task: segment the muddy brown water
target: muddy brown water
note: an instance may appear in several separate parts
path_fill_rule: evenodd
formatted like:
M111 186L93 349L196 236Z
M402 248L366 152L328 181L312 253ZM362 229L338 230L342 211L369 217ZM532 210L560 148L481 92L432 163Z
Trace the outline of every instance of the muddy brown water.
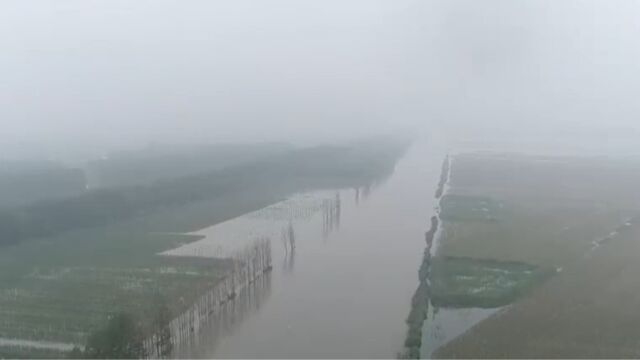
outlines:
M391 358L402 349L407 329L405 319L409 311L411 298L418 284L417 272L425 246L424 235L436 205L434 193L440 179L441 165L447 151L443 141L434 137L415 143L397 164L393 174L382 182L367 188L330 190L294 196L291 201L198 231L207 237L181 251L206 256L207 251L223 252L230 238L244 239L265 236L272 238L274 269L268 276L242 291L223 313L210 318L189 345L176 350L175 357L212 358ZM290 223L295 231L295 249L281 241Z

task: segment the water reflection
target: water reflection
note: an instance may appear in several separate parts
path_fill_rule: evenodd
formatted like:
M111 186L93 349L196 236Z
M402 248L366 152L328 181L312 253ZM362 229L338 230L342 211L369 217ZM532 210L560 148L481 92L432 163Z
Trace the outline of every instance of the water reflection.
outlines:
M365 201L370 197L372 190L372 184L365 184L367 185L355 187L354 190L354 194L355 204L356 206L360 204L361 202Z
M282 257L282 274L293 274L298 250L298 242L303 238L318 233L318 224L322 224L322 231L325 236L339 228L342 207L340 191L333 193L320 192L295 195L284 201L201 231L200 234L206 234L204 239L171 251L173 255L192 255L208 257L221 257L226 254L232 254L246 239L279 238L283 250L276 249L274 256L277 262ZM191 323L179 327L178 340L174 347L174 356L178 358L189 358L208 357L216 351L221 340L232 335L249 315L257 311L271 292L271 271L249 283L247 287L228 297L216 312L208 312Z
M282 235L281 237L285 252L287 254L295 251L296 240L295 231L291 220L286 228L285 226L282 230Z
M340 192L336 192L335 199L327 199L323 200L322 209L323 220L322 223L322 233L324 238L326 239L330 233L334 231L339 229L340 224L341 210L341 203Z
M293 250L287 253L283 260L283 271L286 275L287 274L293 273L295 262L295 247Z
M442 221L443 194L449 178L449 157L443 163L441 176L435 198L440 200L436 216L431 217L430 229L425 233L426 247L423 254L422 262L418 271L419 283L411 302L411 308L407 321L408 328L403 351L397 354L399 358L429 358L439 348L463 333L501 308L513 302L527 290L550 276L554 271L523 263L460 257L444 256L438 253L438 243L447 238L446 229Z
M296 248L295 244L296 238L295 230L292 222L291 221L287 227L283 228L282 233L282 240L285 250L285 255L283 259L283 271L285 274L292 273L294 268Z
M429 198L437 184L443 152L440 148L418 147L402 163L392 177L354 188L295 195L290 199L234 220L197 232L206 237L198 243L202 246L222 246L227 252L248 236L267 236L274 240L274 260L277 265L272 272L273 286L261 300L260 314L248 315L256 312L248 306L246 312L236 316L229 326L216 325L212 319L197 344L178 353L177 357L266 358L373 358L393 356L404 340L407 303L415 287L415 280L405 275L412 271L418 258L425 245L414 236L423 229L425 214L430 214L435 204ZM179 253L187 254L195 244L183 246Z
M421 330L412 329L414 338L408 338L408 350L402 355L414 358L418 355L427 359L439 348L465 332L473 326L516 300L530 289L543 281L554 273L553 269L547 269L519 262L490 260L460 257L440 256L431 256L427 250L422 270L426 273L426 281L422 282L416 292L414 306L422 306L423 310L412 311L410 319L418 323L423 320ZM421 340L418 344L416 336L421 332ZM414 348L419 344L419 352ZM431 247L429 241L427 249Z
M260 277L237 293L237 295L231 300L222 305L219 311L210 314L204 321L200 323L199 331L192 331L190 336L187 341L181 342L174 347L174 352L173 356L176 358L205 358L213 352L222 337L231 335L246 318L257 312L269 297L271 293L272 279L272 274L269 272Z
M193 256L222 258L232 255L236 250L244 247L256 238L267 237L281 243L286 253L297 241L294 226L311 221L315 223L318 213L322 214L322 224L323 229L335 229L337 224L336 220L340 215L340 210L335 210L337 202L333 193L320 192L313 193L297 194L283 201L264 208L190 234L205 237L201 240L187 244L163 253L165 255Z

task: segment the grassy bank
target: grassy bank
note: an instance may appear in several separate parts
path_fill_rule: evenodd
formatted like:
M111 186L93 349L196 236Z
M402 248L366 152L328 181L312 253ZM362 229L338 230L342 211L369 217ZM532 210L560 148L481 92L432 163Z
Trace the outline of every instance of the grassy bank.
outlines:
M411 359L420 357L420 349L422 345L422 333L423 325L426 320L430 304L430 278L432 257L431 250L440 222L437 216L433 216L430 220L431 224L429 229L425 234L426 247L424 251L423 258L418 273L418 286L412 297L410 310L406 320L408 329L404 344L404 349L398 354L398 358L409 358Z

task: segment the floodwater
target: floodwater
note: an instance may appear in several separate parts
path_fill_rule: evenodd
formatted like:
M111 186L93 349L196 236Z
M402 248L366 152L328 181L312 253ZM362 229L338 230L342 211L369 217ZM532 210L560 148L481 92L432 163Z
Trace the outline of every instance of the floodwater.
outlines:
M205 239L168 252L173 255L221 256L231 253L252 239L266 237L271 238L273 253L273 271L238 295L227 313L219 315L201 328L197 337L190 345L176 350L176 357L216 358L392 358L403 349L407 328L405 321L410 309L411 298L418 284L417 273L426 244L424 238L436 205L434 195L440 176L441 166L447 150L444 141L434 137L413 145L399 162L391 177L371 186L357 189L337 189L296 195L285 201L215 226L198 231Z
M462 334L476 324L486 319L500 310L499 308L481 309L483 308L436 308L430 306L423 330L421 353L421 358L430 358L437 349Z

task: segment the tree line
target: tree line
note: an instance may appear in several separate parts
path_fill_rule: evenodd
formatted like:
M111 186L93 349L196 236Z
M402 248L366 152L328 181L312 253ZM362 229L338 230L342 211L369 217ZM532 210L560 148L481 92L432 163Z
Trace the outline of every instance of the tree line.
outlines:
M0 162L0 208L20 206L42 200L61 198L79 194L85 191L86 183L84 174L81 169L66 168L55 164L49 164L38 166L33 166L24 168L12 169L16 166L10 166L3 162Z
M363 149L359 147L348 147L326 146L292 151L250 163L195 175L143 185L91 190L80 195L59 199L42 201L26 206L0 209L0 246L16 244L29 239L52 236L74 229L106 225L169 207L212 198L219 195L241 192L245 189L261 187L268 191L285 189L290 192L312 188L361 185L376 177L383 176L393 170L395 161L405 148L404 143L388 142L371 149Z
M215 286L210 289L185 311L180 314L172 314L165 298L159 293L154 303L148 305L154 309L151 321L147 326L139 314L120 312L111 315L104 326L91 333L83 349L76 347L67 356L71 358L115 359L170 358L175 347L192 338L199 330L200 325L209 317L223 310L226 303L235 299L238 291L254 283L272 269L272 252L270 238L257 238L254 242L232 255L233 266Z

